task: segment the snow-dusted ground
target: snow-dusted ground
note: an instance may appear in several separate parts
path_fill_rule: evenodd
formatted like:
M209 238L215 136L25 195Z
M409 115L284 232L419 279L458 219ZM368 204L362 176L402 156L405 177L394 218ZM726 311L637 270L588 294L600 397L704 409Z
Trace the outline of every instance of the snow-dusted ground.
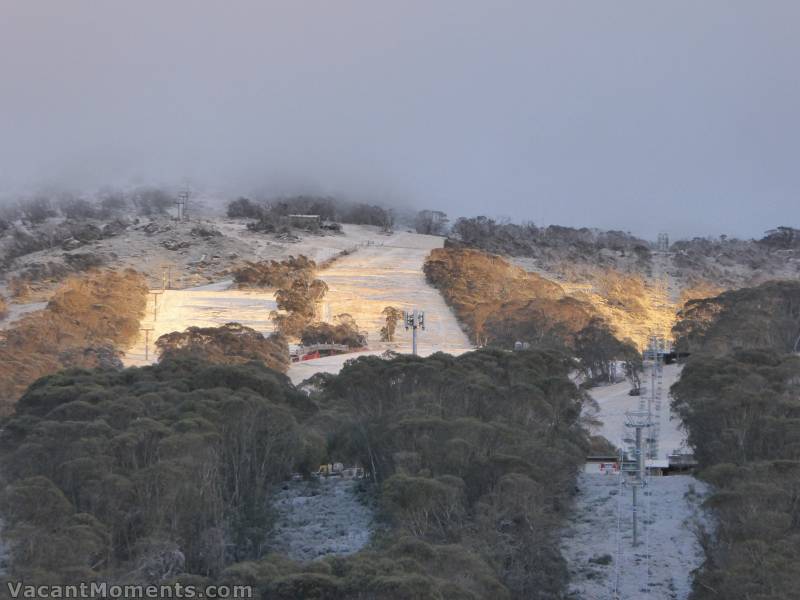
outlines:
M708 491L705 484L687 475L648 478L646 489L639 494L639 526L641 545L632 548L632 491L627 476L584 474L578 480L579 491L573 511L562 534L562 552L568 563L571 577L570 596L576 600L637 600L645 598L656 600L686 600L690 591L692 571L702 564L703 554L694 534L696 522L706 523L700 506ZM642 397L628 396L629 382L593 388L589 391L600 409L592 416L602 422L592 431L604 436L617 446L626 447L625 438L633 435L631 429L625 427L625 412L639 410L641 398L646 406L652 381L650 369L644 372ZM658 459L663 461L673 450L685 449L686 439L677 416L672 414L669 407L669 387L679 378L680 366L668 365L663 368L661 411L653 411L660 424Z
M145 316L140 325L141 329L152 329L146 338L143 330L133 345L126 352L123 361L127 366L140 366L153 363L156 359L154 342L159 336L175 331L181 331L191 326L207 327L220 326L230 322L237 322L266 334L273 332L273 324L269 317L269 313L276 308L273 291L255 291L231 289L213 289L214 285L184 290L167 290L156 295L149 294ZM149 339L149 349L145 360L145 339ZM231 281L227 281L222 287L228 287Z
M270 550L284 554L293 560L308 561L330 554L345 555L360 551L368 542L373 530L373 511L356 495L357 480L346 480L333 478L316 481L287 482L274 498L273 505L278 514L276 523L270 537Z
M648 367L642 377L642 396L636 397L627 395L631 387L627 381L616 384L592 388L589 393L599 406L599 412L595 415L587 413L602 422L593 429L593 433L604 436L618 447L626 447L622 440L631 434L632 430L626 430L625 424L625 412L639 410L640 400L644 398L646 407L651 385L651 372ZM686 447L686 432L682 430L679 417L670 410L669 388L677 381L682 367L673 364L663 366L661 411L656 411L653 405L654 416L660 423L658 458L664 460L669 453Z
M38 310L42 310L47 306L47 302L31 302L22 304L18 303L8 302L8 313L5 318L0 319L0 329L6 328L27 314Z
M569 597L578 600L686 600L689 594L693 571L703 563L703 553L694 534L695 523L706 521L700 505L707 492L706 485L690 476L652 477L640 498L639 529L641 544L634 548L632 544L632 493L630 487L620 483L626 476L581 474L578 481L579 491L574 510L562 534L562 552L569 565L571 580Z
M311 237L292 246L293 253L311 255L319 259L332 256L343 249L356 248L353 253L340 258L316 275L330 286L320 308L322 320L331 321L336 315L347 313L354 317L360 328L367 336L369 351L324 358L293 364L288 374L296 384L317 372L338 372L346 361L364 354L380 354L389 349L402 353L411 351L411 334L399 326L395 343L380 342L380 330L386 322L382 312L387 305L403 310L417 308L425 311L426 329L419 334L419 354L426 355L439 351L458 354L471 349L470 342L437 290L425 282L422 266L430 250L442 246L443 238L402 232L387 236L372 228L349 226L344 236ZM168 290L156 296L150 295L141 328L150 329L148 357L145 361L145 336L144 331L127 351L124 361L127 365L142 365L155 362L154 342L160 335L192 326L216 326L235 321L268 335L274 330L268 314L275 309L274 290L230 290L230 279L213 284L182 290Z

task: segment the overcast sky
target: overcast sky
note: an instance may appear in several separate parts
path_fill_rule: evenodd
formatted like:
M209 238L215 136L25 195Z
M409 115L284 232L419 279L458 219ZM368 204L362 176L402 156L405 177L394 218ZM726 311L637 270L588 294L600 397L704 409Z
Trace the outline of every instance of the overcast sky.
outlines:
M88 188L106 183L182 183L234 193L257 189L280 192L315 191L443 209L451 214L504 216L514 220L627 229L649 237L664 229L675 236L724 233L753 236L777 224L800 226L800 4L799 0L511 1L494 0L228 1L0 0L0 194L44 184Z

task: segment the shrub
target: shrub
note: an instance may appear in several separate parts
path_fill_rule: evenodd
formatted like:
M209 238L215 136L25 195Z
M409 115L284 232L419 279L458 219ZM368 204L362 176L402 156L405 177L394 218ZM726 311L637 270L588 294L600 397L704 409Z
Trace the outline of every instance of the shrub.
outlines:
M137 190L133 193L133 204L138 214L145 216L154 216L167 214L169 209L175 205L175 200L173 196L162 189L145 187Z
M156 340L156 347L161 360L176 355L186 354L210 362L221 364L242 364L252 361L257 361L276 371L285 372L289 366L289 351L287 341L281 335L273 335L266 337L253 329L237 323L229 323L220 327L190 327L182 332L174 332L163 335Z
M359 332L357 324L353 318L347 314L336 315L334 324L322 322L309 325L304 328L300 335L301 341L304 345L323 344L336 344L345 345L351 348L363 348L366 344L366 336Z
M306 281L312 278L316 268L316 262L302 255L296 257L292 256L282 261L269 260L256 263L247 261L244 266L233 270L234 282L240 287L270 287L279 288L290 287L294 281L299 280Z
M61 212L67 219L90 219L97 218L102 214L98 207L85 199L77 198L70 198L61 202L59 206Z
M57 213L53 208L49 199L41 196L21 203L20 208L23 219L31 223L36 224L44 222L47 218L55 217Z
M226 213L229 218L242 218L259 219L264 216L265 210L263 206L254 202L249 199L244 197L241 197L228 203Z

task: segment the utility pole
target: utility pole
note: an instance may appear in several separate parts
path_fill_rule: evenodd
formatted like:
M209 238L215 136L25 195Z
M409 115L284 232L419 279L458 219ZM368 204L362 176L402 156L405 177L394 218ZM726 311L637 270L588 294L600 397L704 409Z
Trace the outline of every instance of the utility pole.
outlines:
M172 265L167 264L161 266L162 270L162 291L164 291L171 288L172 283L171 276L171 269Z
M157 319L157 311L158 307L157 304L158 300L158 296L164 293L163 289L162 291L153 291L149 292L153 295L153 304L154 302L153 310L153 321L155 322Z
M410 313L404 310L403 315L404 326L406 330L411 329L412 331L412 351L413 355L418 355L417 342L417 333L418 329L425 330L425 323L424 312L415 309Z
M149 333L155 329L151 328L140 328L140 330L145 332L145 361L149 361Z

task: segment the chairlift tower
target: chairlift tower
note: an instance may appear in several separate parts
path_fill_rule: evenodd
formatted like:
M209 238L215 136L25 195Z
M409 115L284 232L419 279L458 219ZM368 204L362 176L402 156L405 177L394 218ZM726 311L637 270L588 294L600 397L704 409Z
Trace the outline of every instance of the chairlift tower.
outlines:
M404 326L406 330L412 329L412 351L413 355L418 355L417 346L417 333L419 329L425 330L425 312L415 309L411 312L405 311L403 313L403 318Z
M188 188L185 188L179 192L177 198L176 203L178 210L178 215L177 217L178 221L182 221L186 218L187 212L187 207L190 193Z
M658 458L660 437L660 424L662 409L663 375L663 368L662 357L667 349L666 342L662 336L651 335L650 342L645 358L651 363L651 380L649 393L647 397L647 411L650 418L651 428L648 440L648 458L654 460ZM640 403L640 410L644 410L643 399Z
M638 546L639 542L638 535L638 489L647 485L646 472L646 462L645 458L646 454L643 445L643 440L642 431L652 427L651 415L649 411L630 411L625 413L625 423L626 427L635 429L635 446L633 449L633 453L636 460L636 465L634 478L631 483L633 502L632 508L633 536L633 546Z

